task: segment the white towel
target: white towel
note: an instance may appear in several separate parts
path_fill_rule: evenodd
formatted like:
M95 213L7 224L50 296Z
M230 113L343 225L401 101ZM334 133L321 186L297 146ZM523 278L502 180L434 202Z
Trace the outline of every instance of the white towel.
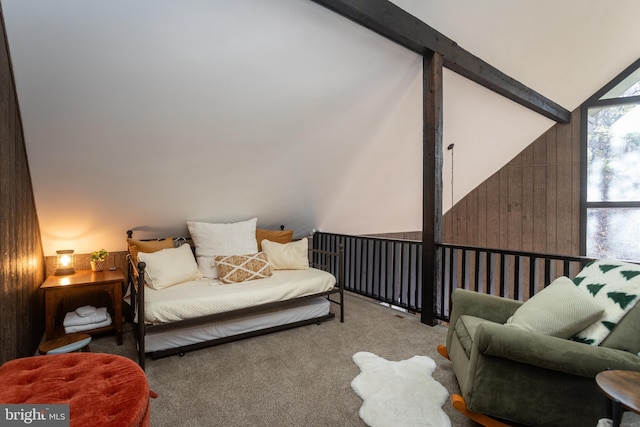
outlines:
M74 326L65 327L65 333L67 334L80 332L87 331L104 327L108 326L112 324L111 318L107 312L107 319L101 322L93 323L84 325Z
M107 319L108 315L106 307L101 307L96 310L96 314L90 316L82 317L78 315L75 311L66 313L63 323L64 327L73 326L81 326L89 324L102 322Z
M80 317L84 317L91 316L96 314L96 307L89 305L81 307L80 307L75 310L75 311Z

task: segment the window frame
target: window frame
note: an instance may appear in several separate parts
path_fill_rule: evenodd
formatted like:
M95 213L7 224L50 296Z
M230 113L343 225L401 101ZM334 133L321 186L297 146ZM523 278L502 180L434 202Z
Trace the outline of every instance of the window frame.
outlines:
M598 107L608 107L629 104L636 104L640 105L640 96L635 96L600 99L626 78L640 68L640 59L638 59L612 80L589 98L580 106L580 208L580 254L585 256L587 249L587 210L593 208L640 208L640 200L634 201L604 201L591 202L587 201L588 157L588 112L589 108Z

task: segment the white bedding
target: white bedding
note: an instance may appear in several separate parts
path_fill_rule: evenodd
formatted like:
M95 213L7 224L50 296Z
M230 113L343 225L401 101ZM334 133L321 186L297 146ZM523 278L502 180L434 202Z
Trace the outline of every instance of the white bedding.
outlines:
M155 324L176 321L235 310L272 302L281 301L331 290L337 281L331 273L312 268L304 270L276 270L271 277L234 284L220 284L218 280L205 279L188 282L160 290L145 287L145 322Z
M325 298L319 297L306 300L294 306L266 312L250 314L241 318L209 323L202 325L192 325L168 330L148 332L145 336L145 352L151 352L195 344L203 342L289 324L328 315L330 311L330 302Z

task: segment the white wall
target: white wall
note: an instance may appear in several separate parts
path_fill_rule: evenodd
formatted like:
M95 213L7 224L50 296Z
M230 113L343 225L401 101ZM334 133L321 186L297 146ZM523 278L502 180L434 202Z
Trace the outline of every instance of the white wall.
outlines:
M232 221L258 216L261 228L285 225L302 237L314 229L353 234L421 230L422 204L422 58L308 0L136 0L2 0L45 254L72 247L80 254L97 249L124 250L126 228L145 230L140 236L185 233L185 220ZM393 0L470 51L571 110L635 59L640 44L636 28L629 25L640 10L640 2L617 0L616 7L593 0L565 0L570 6L549 1L487 1ZM455 143L452 193L450 152L444 151L444 210L500 168L553 123L448 71L444 74L444 146ZM585 67L578 64L589 53Z
M126 228L134 227L150 230L148 234L185 233L185 220L232 221L258 216L260 227L287 225L299 236L318 228L344 232L421 228L421 57L307 0L195 1L145 1L3 0L3 6L13 60L36 201L46 255L68 246L80 253L97 249L124 250Z

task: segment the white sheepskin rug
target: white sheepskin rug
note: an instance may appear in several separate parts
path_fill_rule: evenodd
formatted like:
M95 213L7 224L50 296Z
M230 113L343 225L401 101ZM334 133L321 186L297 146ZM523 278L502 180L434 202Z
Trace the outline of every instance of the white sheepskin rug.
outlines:
M449 395L445 387L431 377L436 367L436 363L430 358L426 356L415 356L407 360L396 362L387 360L368 352L359 352L353 355L353 360L362 372L351 383L352 389L364 400L358 414L366 424L372 427L395 427L399 426L408 427L414 426L427 427L450 427L452 423L442 408Z

